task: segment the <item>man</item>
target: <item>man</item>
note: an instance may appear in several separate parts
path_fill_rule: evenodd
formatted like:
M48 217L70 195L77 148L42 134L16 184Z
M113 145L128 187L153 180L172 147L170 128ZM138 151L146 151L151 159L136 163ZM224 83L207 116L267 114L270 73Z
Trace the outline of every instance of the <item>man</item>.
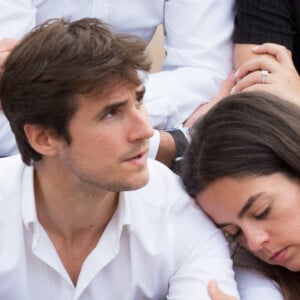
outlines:
M154 132L148 123L143 101L144 88L136 70L148 70L150 64L145 56L145 44L141 39L115 34L107 26L96 19L85 19L73 22L57 19L42 25L27 36L12 52L5 64L0 87L0 94L3 109L15 134L23 162L18 155L0 159L0 237L0 298L13 300L68 299L165 299L210 299L207 292L207 285L210 279L214 278L227 293L237 295L227 245L223 236L184 192L178 178L166 167L155 161L147 160L148 142Z
M232 54L233 10L234 0L228 0L224 1L214 0L203 1L199 0L153 0L149 1L133 0L79 0L75 1L65 0L41 0L37 1L27 0L0 0L0 39L19 39L34 27L50 18L65 17L75 20L85 17L97 17L112 25L117 32L134 34L150 42L158 24L164 24L166 38L164 45L166 55L161 72L150 74L146 83L145 104L149 113L150 122L153 128L160 130L169 130L179 127L200 104L207 102L216 94L222 81L231 68ZM182 156L181 147L177 147L177 153L170 154L174 141L167 132L156 130L150 142L150 157L159 159L168 165L172 163L174 156ZM0 156L7 156L18 151L6 121L0 111ZM0 41L0 66L13 45L9 40ZM185 137L178 131L172 136L179 137Z

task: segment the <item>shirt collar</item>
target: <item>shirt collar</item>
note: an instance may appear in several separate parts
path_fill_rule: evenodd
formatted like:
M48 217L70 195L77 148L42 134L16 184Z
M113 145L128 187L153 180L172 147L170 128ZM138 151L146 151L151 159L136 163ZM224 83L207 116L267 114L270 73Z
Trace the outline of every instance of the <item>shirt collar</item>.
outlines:
M21 199L22 215L25 227L30 230L31 224L38 224L38 220L37 216L34 191L34 168L31 166L25 166L22 178L21 195ZM130 212L129 192L120 192L119 197L118 205L115 213L111 221L116 222L119 233L121 233L123 227L130 224L132 220Z
M25 166L24 169L22 178L21 189L21 203L22 215L25 227L30 230L30 224L37 224L38 220L36 210L34 191L34 168L31 166Z
M116 210L112 218L109 223L116 229L118 233L117 236L118 241L122 232L123 228L130 226L132 219L130 211L130 207L129 194L128 192L120 192L119 195L118 205Z

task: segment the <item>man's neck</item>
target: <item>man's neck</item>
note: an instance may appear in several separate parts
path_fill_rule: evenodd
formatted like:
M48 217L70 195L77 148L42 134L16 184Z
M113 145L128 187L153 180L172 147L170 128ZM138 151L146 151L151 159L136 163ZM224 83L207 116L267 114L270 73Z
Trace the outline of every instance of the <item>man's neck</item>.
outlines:
M35 168L34 180L35 196L38 218L42 224L45 222L54 230L63 235L66 235L65 238L70 238L75 234L87 229L90 231L98 231L97 228L103 228L110 220L116 209L118 201L118 193L105 191L91 187L87 187L70 184L65 177L61 178L58 173L52 174L48 172L44 172L43 169Z
M47 172L42 168L37 167L35 170L34 179L35 197L37 214L39 221L48 234L74 284L76 284L82 264L88 255L96 246L104 231L106 226L115 212L118 202L118 193L108 192L92 189L84 191L78 190L78 186L73 186L67 182L66 178L60 178L59 173Z

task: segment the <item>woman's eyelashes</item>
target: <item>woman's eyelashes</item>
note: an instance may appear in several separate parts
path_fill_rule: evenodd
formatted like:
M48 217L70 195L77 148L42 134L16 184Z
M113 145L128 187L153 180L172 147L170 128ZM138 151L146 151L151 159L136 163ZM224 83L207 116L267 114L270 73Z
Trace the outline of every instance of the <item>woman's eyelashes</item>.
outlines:
M268 216L271 210L271 205L267 207L261 212L262 213L257 214L254 216L256 220L261 220Z

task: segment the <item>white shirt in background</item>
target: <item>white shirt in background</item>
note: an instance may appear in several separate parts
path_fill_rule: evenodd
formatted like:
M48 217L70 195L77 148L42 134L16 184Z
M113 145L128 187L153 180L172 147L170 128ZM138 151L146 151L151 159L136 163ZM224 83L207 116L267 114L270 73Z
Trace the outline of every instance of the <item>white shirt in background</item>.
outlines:
M265 277L259 273L253 270L249 270L240 268L236 268L235 271L236 275L235 275L241 300L285 300L279 288L275 282Z

